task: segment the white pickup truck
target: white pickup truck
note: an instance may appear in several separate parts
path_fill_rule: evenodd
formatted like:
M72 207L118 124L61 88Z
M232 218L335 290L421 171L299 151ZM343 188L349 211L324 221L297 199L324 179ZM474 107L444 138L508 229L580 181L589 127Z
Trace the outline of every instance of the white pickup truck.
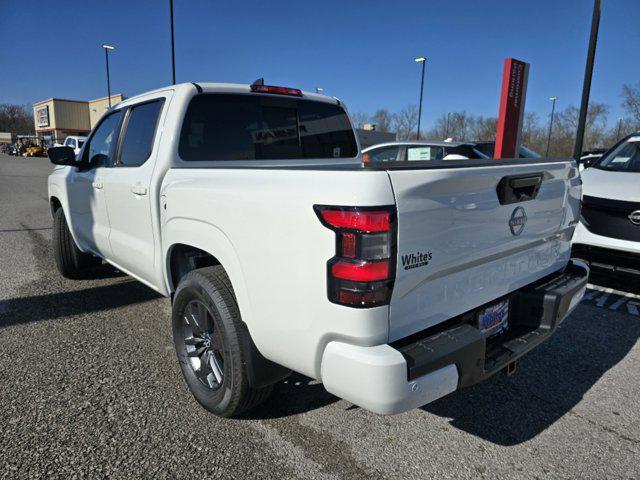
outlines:
M518 358L549 337L584 295L588 267L570 260L570 240L579 218L581 182L575 162L544 159L432 161L362 164L358 142L343 104L337 99L284 87L257 84L180 84L130 98L109 110L92 131L77 159L68 146L48 150L55 168L49 179L49 197L54 220L53 242L56 263L63 277L77 278L103 259L172 300L174 345L185 380L198 402L220 416L234 416L264 400L274 385L293 370L321 381L329 392L374 412L392 414L418 407L503 370L512 371Z

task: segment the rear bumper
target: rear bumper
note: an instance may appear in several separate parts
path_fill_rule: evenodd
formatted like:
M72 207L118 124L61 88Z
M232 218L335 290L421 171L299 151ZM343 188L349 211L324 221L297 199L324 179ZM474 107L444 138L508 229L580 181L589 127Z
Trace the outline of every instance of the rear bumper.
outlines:
M323 384L329 392L374 412L382 414L400 413L431 402L460 388L474 384L496 373L550 337L561 322L578 304L585 292L588 276L588 266L573 260L564 270L510 294L510 326L507 332L493 338L486 339L475 325L477 309L390 345L363 347L336 341L328 343L323 354L321 372Z

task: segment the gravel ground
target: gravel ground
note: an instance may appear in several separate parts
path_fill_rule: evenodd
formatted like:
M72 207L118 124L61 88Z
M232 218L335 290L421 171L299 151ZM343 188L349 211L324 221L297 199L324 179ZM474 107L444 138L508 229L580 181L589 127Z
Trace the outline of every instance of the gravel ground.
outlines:
M477 386L455 393L425 407L393 417L377 416L330 395L317 383L297 374L278 385L271 400L241 420L220 420L202 409L191 397L180 374L171 342L169 302L135 281L106 268L87 281L68 281L56 274L50 244L51 222L46 195L46 177L51 168L45 159L20 159L0 154L0 478L219 478L346 478L639 478L640 470L640 318L633 310L637 297L596 288L550 340L521 360L513 377L498 375Z

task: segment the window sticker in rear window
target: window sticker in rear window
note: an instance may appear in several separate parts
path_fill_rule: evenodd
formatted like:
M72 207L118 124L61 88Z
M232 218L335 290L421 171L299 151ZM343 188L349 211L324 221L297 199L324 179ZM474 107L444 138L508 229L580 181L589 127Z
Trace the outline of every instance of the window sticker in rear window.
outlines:
M426 161L431 160L431 147L412 147L408 148L407 155L408 161Z

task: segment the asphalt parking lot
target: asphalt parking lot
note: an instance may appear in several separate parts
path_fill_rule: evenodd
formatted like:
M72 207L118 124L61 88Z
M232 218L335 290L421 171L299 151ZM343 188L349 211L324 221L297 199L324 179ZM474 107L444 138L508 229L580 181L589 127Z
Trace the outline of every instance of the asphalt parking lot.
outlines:
M640 478L640 297L627 291L635 289L628 281L611 289L605 285L591 288L585 300L550 340L521 360L514 376L500 375L420 409L392 417L377 416L330 395L318 383L296 374L278 385L269 402L239 421L219 419L203 410L192 398L184 383L172 348L169 302L144 286L106 267L91 280L69 281L56 273L50 246L51 224L45 181L51 168L46 159L0 156L0 478L133 478L300 478L309 479L408 478Z

